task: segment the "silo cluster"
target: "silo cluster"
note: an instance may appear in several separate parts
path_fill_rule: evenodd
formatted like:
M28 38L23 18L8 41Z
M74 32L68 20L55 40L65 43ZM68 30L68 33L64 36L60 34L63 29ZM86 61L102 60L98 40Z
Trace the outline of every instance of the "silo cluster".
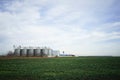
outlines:
M54 57L59 56L60 52L56 50L50 49L52 48L42 47L18 47L14 49L14 55L17 56L36 56L45 57L43 56L50 57Z

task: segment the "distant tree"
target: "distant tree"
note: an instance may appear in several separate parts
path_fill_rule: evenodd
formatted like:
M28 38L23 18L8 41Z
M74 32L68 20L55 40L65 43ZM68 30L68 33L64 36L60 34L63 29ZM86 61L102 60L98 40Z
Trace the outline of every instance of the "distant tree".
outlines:
M70 55L73 57L75 57L75 55Z
M8 51L7 56L14 56L14 53L12 51Z
M59 56L57 55L54 57L57 58Z

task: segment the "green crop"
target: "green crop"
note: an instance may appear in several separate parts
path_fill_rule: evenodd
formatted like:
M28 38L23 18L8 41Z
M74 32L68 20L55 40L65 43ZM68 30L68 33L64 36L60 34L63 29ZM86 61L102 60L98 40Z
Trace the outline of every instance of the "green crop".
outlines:
M81 57L57 58L41 58L37 57L39 58L22 58L4 59L0 59L0 80L120 80L120 57Z

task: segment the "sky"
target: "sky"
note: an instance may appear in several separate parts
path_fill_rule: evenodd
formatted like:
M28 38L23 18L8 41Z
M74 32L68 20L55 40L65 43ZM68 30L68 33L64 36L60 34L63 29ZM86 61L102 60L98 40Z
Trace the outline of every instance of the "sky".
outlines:
M61 54L63 50L66 54L73 54L81 56L120 56L120 1L118 0L0 0L0 53L1 55L6 54L9 50L13 50L13 45L20 46L18 45L25 46L46 46L56 50L60 50Z

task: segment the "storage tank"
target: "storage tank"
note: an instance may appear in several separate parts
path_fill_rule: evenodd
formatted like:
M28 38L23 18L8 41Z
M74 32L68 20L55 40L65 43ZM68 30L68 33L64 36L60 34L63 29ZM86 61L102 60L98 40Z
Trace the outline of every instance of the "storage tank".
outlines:
M40 56L40 51L42 50L38 49L34 49L34 56Z
M48 49L48 57L52 57L52 49Z
M14 52L15 57L16 56L20 56L20 49L15 49Z
M52 49L51 51L51 55L53 58L54 55L54 51Z
M55 51L53 49L52 54L52 56L55 56Z
M27 56L33 56L34 52L34 49L27 49Z
M46 48L45 47L44 52L47 56L48 54L48 49Z
M46 56L47 56L46 51L44 48L42 48L40 54L41 57Z
M41 57L45 56L52 57L59 56L59 54L60 52L56 50L53 50L47 47L18 47L14 49L14 52L15 56L41 56Z
M26 56L27 52L27 50L28 49L24 48L20 50L20 55L22 56Z

